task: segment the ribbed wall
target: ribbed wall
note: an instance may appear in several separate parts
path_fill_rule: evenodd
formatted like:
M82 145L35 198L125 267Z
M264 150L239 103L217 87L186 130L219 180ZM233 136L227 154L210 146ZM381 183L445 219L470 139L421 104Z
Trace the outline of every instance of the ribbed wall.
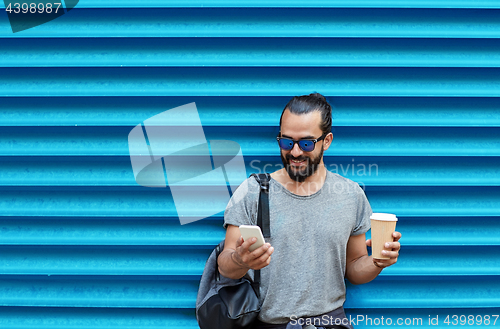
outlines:
M494 316L486 326L485 315L500 314L500 7L499 1L408 0L298 1L117 1L82 0L72 11L49 23L13 35L6 14L0 14L0 328L198 328L193 312L199 279L210 250L224 237L221 214L181 227L168 189L145 188L134 182L126 136L135 125L162 111L195 101L208 140L225 139L240 143L248 173L282 168L275 139L281 111L291 97L316 91L325 94L334 105L334 143L324 156L327 168L362 184L375 212L392 212L399 216L398 228L403 234L400 260L371 283L348 287L347 315L390 319L422 319L422 323L406 327L433 328L454 327L452 315L474 315L474 327L493 327ZM209 193L215 186L200 181L199 196L193 199L193 211L213 208ZM377 325L361 321L355 328L371 328ZM439 326L429 325L429 317L439 316ZM449 314L450 325L443 322Z

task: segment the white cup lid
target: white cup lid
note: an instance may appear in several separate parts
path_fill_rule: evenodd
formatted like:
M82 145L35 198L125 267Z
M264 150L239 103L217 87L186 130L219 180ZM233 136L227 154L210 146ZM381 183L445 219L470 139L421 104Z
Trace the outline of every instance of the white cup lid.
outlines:
M398 221L396 215L387 213L373 213L370 217L370 219L378 220L383 221Z

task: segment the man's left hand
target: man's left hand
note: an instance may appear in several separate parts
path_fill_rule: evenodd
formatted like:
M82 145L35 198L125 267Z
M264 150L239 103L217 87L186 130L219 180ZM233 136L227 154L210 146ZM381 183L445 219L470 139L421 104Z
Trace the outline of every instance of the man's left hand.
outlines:
M393 239L393 242L389 242L385 243L384 248L382 251L382 255L390 257L390 259L373 259L375 266L382 268L390 266L396 263L399 255L400 245L399 241L402 236L400 232L395 231L392 235ZM371 239L367 239L365 244L371 248Z

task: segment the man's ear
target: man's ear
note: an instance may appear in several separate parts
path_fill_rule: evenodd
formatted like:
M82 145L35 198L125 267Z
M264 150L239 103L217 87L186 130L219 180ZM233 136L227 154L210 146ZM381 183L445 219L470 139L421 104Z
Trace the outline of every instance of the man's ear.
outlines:
M324 147L324 151L326 151L330 146L333 140L333 135L331 132L326 135L328 136L325 136L324 143L325 144Z

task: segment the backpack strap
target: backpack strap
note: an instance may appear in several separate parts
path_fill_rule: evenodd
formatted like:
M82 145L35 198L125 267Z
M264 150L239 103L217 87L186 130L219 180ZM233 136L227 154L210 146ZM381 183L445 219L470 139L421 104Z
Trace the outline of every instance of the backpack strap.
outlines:
M258 208L258 215L257 222L258 226L262 229L264 238L270 238L270 227L269 204L269 182L271 178L269 174L257 174L253 173L255 174L250 174L259 182L260 188L260 192ZM260 270L255 270L254 273L253 287L257 294L257 296L260 296Z
M270 238L270 229L269 206L269 188L270 174L251 174L259 183L260 187L260 192L258 208L258 213L257 224L262 230L264 238Z
M215 280L216 282L220 281L220 274L218 266L218 258L220 254L223 251L220 249L223 249L223 244L222 246L220 245L224 243L222 242L220 243L215 248L216 255L215 260L215 272L214 270L215 276Z

